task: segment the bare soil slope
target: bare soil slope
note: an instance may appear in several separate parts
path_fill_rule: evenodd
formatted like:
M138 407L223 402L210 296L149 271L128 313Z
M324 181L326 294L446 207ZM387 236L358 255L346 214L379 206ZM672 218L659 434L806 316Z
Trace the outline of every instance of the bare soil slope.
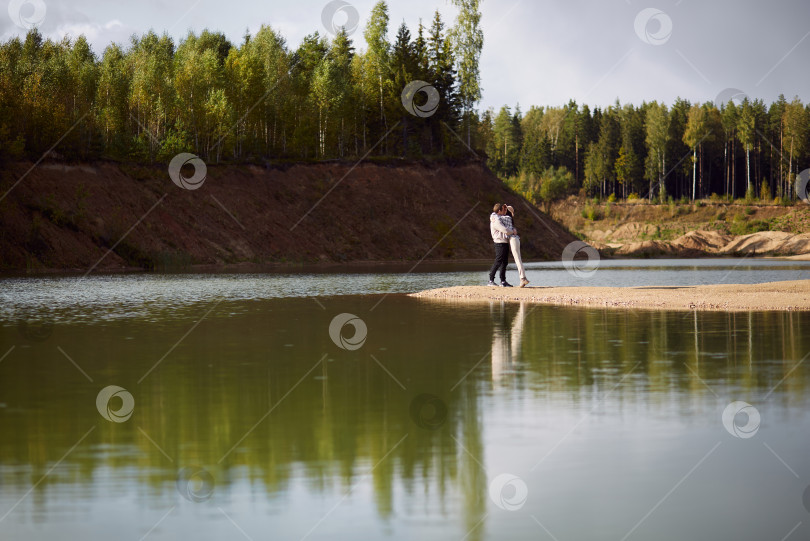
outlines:
M516 223L522 237L524 259L532 260L559 259L564 247L575 238L538 209L524 206L525 200L508 192L501 182L485 167L475 164L457 166L413 164L384 165L365 163L352 169L352 164L330 163L273 168L250 166L210 166L202 188L189 192L173 185L165 168L98 163L79 166L39 164L0 203L0 270L11 272L25 270L87 270L97 264L96 270L189 267L193 265L230 266L245 263L257 264L384 261L454 260L487 259L493 257L487 219L494 202L507 202L517 207ZM32 165L20 162L3 168L0 194L4 194Z
M578 232L604 255L619 257L694 257L717 256L792 256L810 253L810 206L803 203L787 206L773 204L736 202L732 203L704 200L696 204L682 204L654 205L644 201L595 204L582 198L570 197L553 205L550 215L571 230Z

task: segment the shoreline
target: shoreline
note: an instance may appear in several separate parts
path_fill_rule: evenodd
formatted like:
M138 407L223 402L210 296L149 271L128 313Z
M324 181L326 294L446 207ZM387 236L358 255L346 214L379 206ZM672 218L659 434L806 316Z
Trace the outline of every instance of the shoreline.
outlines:
M104 268L92 272L89 276L130 274L284 274L307 273L318 274L323 273L353 271L360 273L369 272L418 272L477 271L487 271L492 263L491 259L481 258L475 259L395 260L363 260L340 262L301 262L255 263L249 262L218 264L197 264L150 269L134 266ZM743 259L760 260L810 261L810 253L790 256L758 255L709 255L685 258L670 256L655 257L631 256L601 256L603 261L671 260L692 259L698 260L717 259L734 261ZM86 268L67 268L0 269L0 278L59 276L74 277L86 274ZM525 263L550 263L556 260L524 260ZM514 271L514 263L510 261L510 269Z
M460 259L456 260L395 261L377 260L337 262L303 262L253 263L249 262L222 264L196 264L183 266L148 269L133 266L113 268L103 268L92 272L89 276L133 274L296 274L319 274L351 271L359 273L390 272L407 272L418 262L418 267L410 272L435 272L479 270L486 271L493 262L489 259ZM86 268L43 268L24 270L14 269L0 270L0 278L59 276L69 277L84 276Z
M810 311L810 280L796 280L753 284L730 284L687 286L596 287L548 287L504 288L488 286L459 286L435 289L409 294L412 297L437 301L482 302L497 301L580 307L679 311L719 311L730 312L753 311Z

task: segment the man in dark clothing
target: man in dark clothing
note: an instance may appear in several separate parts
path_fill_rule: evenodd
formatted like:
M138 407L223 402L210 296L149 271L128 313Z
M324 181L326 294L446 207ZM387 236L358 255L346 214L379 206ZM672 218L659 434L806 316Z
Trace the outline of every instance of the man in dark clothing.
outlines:
M500 287L512 287L506 281L506 271L510 249L509 240L509 235L517 234L516 230L505 227L501 222L500 216L504 215L507 206L499 203L494 206L492 214L490 216L490 228L491 234L495 247L495 260L489 272L489 285L494 286L497 284L494 282L496 270L500 272Z

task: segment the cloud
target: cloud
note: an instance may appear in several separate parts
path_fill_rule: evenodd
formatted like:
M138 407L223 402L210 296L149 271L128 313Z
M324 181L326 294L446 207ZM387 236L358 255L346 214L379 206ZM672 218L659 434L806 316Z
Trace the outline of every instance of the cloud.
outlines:
M715 0L701 3L676 0L609 2L602 0L488 0L482 3L485 42L481 65L483 107L520 104L525 111L531 105L561 105L572 99L591 105L609 105L618 97L624 103L657 100L671 104L678 95L691 100L710 101L725 87L740 88L753 97L773 100L780 93L810 101L810 73L804 66L810 50L810 36L805 38L810 5L806 0ZM316 31L325 34L320 14L327 0L299 0L295 2L241 0L236 6L207 0L142 0L138 2L112 2L108 0L46 0L47 14L39 28L42 34L55 40L84 33L98 55L110 42L128 44L130 34L142 34L152 28L159 34L168 29L175 40L184 38L189 27L198 33L205 28L223 32L234 44L241 44L246 28L254 35L263 22L283 34L290 48L296 48L304 36ZM389 39L393 39L400 23L405 20L414 36L419 18L429 27L435 10L439 8L447 29L453 24L457 9L443 0L389 0ZM652 4L672 19L672 35L659 47L640 40L633 26L638 13ZM363 31L375 0L347 0L357 8L361 21L353 38L356 50L365 50ZM6 16L0 17L0 36L5 39L26 34Z
M119 19L114 19L101 24L92 22L76 23L63 23L58 25L54 30L45 36L54 40L60 40L66 36L74 40L81 35L84 35L95 52L100 55L107 46L112 43L127 44L131 35L138 30L126 26Z

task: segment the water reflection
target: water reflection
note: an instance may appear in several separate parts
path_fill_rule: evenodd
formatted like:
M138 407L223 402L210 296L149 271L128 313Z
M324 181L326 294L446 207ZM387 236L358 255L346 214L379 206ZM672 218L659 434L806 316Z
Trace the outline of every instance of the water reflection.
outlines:
M519 303L517 313L512 315L510 322L507 316L507 310L504 302L490 302L490 313L493 318L493 333L491 357L492 373L492 380L497 383L501 382L505 375L511 374L519 362L521 351L521 345L527 309L527 303L523 302Z
M691 502L718 507L718 493L707 496L686 483L680 490L689 498L672 498L667 511L651 517L637 535L670 539L695 537L726 538L771 534L796 517L795 478L760 444L739 447L723 429L719 413L734 399L755 405L763 418L760 434L800 476L809 445L807 367L797 364L810 349L807 313L699 313L631 312L503 304L442 303L392 296L370 313L375 297L324 298L325 311L307 298L223 303L199 322L210 305L195 305L156 322L136 318L91 324L61 324L43 341L25 340L12 320L0 327L0 355L13 348L0 364L0 513L2 537L36 539L68 534L100 539L106 520L114 520L126 537L141 538L168 510L176 508L148 538L169 539L190 533L202 538L236 538L239 534L217 509L222 508L254 539L271 530L280 538L326 539L349 532L360 538L535 538L544 535L532 515L560 538L620 538L716 442L725 441L701 474L718 486L773 494L731 527L725 521L726 509L712 516ZM498 509L488 497L489 480L504 472L519 476L530 490L525 506L515 513ZM329 321L342 311L359 315L368 325L368 341L357 351L340 350L328 337ZM100 389L115 384L133 394L135 410L127 422L107 422L95 407ZM178 477L185 468L202 468L214 482L210 497L198 502L178 494ZM690 516L704 530L664 530L670 513ZM414 416L413 401L424 394L439 399L430 410Z
M74 277L0 278L0 320L24 319L33 326L56 323L93 322L138 318L160 323L175 311L196 303L213 302L219 299L247 302L265 299L333 295L353 295L413 292L431 288L485 284L487 262L474 271L475 265L456 266L454 271L426 272L435 268L435 264L422 263L414 272L409 272L410 264L397 270L375 267L374 272L330 274L323 273L233 274L172 274L94 275L86 278ZM810 261L789 261L770 259L735 259L661 260L601 260L599 271L587 279L588 286L609 286L696 285L718 283L757 283L808 278ZM584 280L569 273L559 261L525 263L529 279L537 286L581 286Z

